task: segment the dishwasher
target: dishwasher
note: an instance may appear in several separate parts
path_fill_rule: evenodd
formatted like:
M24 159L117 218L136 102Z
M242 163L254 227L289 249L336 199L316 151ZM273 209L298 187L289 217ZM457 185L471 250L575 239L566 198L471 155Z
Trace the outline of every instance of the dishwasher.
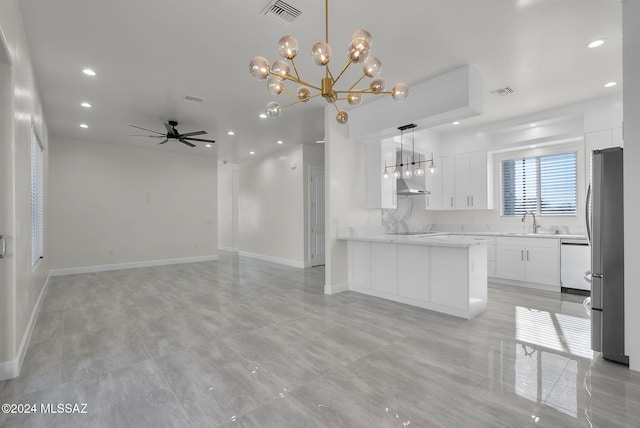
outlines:
M590 248L587 241L582 239L561 239L561 261L560 265L561 287L561 292L583 295L590 295L591 290L590 275Z

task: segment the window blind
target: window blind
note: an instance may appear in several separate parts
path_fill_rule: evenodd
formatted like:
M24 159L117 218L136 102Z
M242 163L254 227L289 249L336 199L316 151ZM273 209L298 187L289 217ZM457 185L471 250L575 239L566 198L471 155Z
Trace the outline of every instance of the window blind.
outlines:
M523 215L527 212L532 212L538 215L577 215L577 173L576 152L554 155L531 157L525 157L501 161L501 200L502 216L514 216Z
M43 151L35 133L32 128L31 143L31 217L32 239L32 267L43 255Z

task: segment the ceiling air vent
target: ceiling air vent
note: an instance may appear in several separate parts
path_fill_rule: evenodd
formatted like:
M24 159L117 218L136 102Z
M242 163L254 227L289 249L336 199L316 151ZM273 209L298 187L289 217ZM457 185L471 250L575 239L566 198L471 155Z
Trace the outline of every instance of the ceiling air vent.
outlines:
M506 96L511 94L515 92L514 91L511 87L508 86L506 87L495 90L490 93L495 94L496 94L500 96Z
M204 102L205 100L206 99L196 96L190 95L186 95L182 98L185 102L189 102L197 104L200 104Z
M283 1L279 0L271 0L267 5L262 11L261 14L274 19L279 22L290 24L302 13L299 9Z

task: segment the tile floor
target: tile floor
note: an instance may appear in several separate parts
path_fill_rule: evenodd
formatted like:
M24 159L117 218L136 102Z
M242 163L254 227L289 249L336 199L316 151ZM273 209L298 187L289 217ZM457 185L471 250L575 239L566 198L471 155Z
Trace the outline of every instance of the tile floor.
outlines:
M86 414L0 414L0 427L509 427L640 427L640 374L606 361L589 351L589 321L578 297L490 284L488 311L469 321L349 292L331 296L323 295L324 268L296 269L222 253L219 261L57 277L50 280L20 378L0 383L0 403L62 404L86 403Z

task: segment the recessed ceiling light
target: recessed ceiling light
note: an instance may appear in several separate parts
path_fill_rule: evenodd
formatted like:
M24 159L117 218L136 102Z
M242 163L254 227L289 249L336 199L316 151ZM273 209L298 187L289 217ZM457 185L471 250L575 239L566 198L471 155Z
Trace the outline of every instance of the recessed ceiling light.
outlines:
M250 151L249 154L251 155L255 155L255 152L254 151Z
M613 82L609 82L604 85L605 88L609 88L617 85L617 82L611 81Z
M325 140L323 139L321 140L316 140L315 142L318 144L324 144L325 142Z
M589 49L590 48L596 48L602 46L604 43L604 39L599 39L593 41L587 45Z
M452 122L452 125L458 125L461 123L459 121L456 121Z
M96 76L96 72L94 70L87 68L86 68L81 71L86 75L91 76Z
M228 130L228 135L232 136L235 135L235 132L231 130L229 132Z
M531 145L530 148L535 148L538 146L534 145Z
M283 141L282 140L278 140L277 143L277 144L282 145L283 143Z
M79 126L80 128L87 129L88 127L88 125L83 123L82 122Z
M90 103L86 102L82 102L80 105L83 107L87 108L91 108L93 106Z
M536 127L536 124L535 123L531 123L530 126L531 127Z
M212 144L208 143L204 145L206 146L205 147L209 148L212 147Z
M259 116L259 118L264 119L268 118L266 117L268 116L264 113L261 113Z

